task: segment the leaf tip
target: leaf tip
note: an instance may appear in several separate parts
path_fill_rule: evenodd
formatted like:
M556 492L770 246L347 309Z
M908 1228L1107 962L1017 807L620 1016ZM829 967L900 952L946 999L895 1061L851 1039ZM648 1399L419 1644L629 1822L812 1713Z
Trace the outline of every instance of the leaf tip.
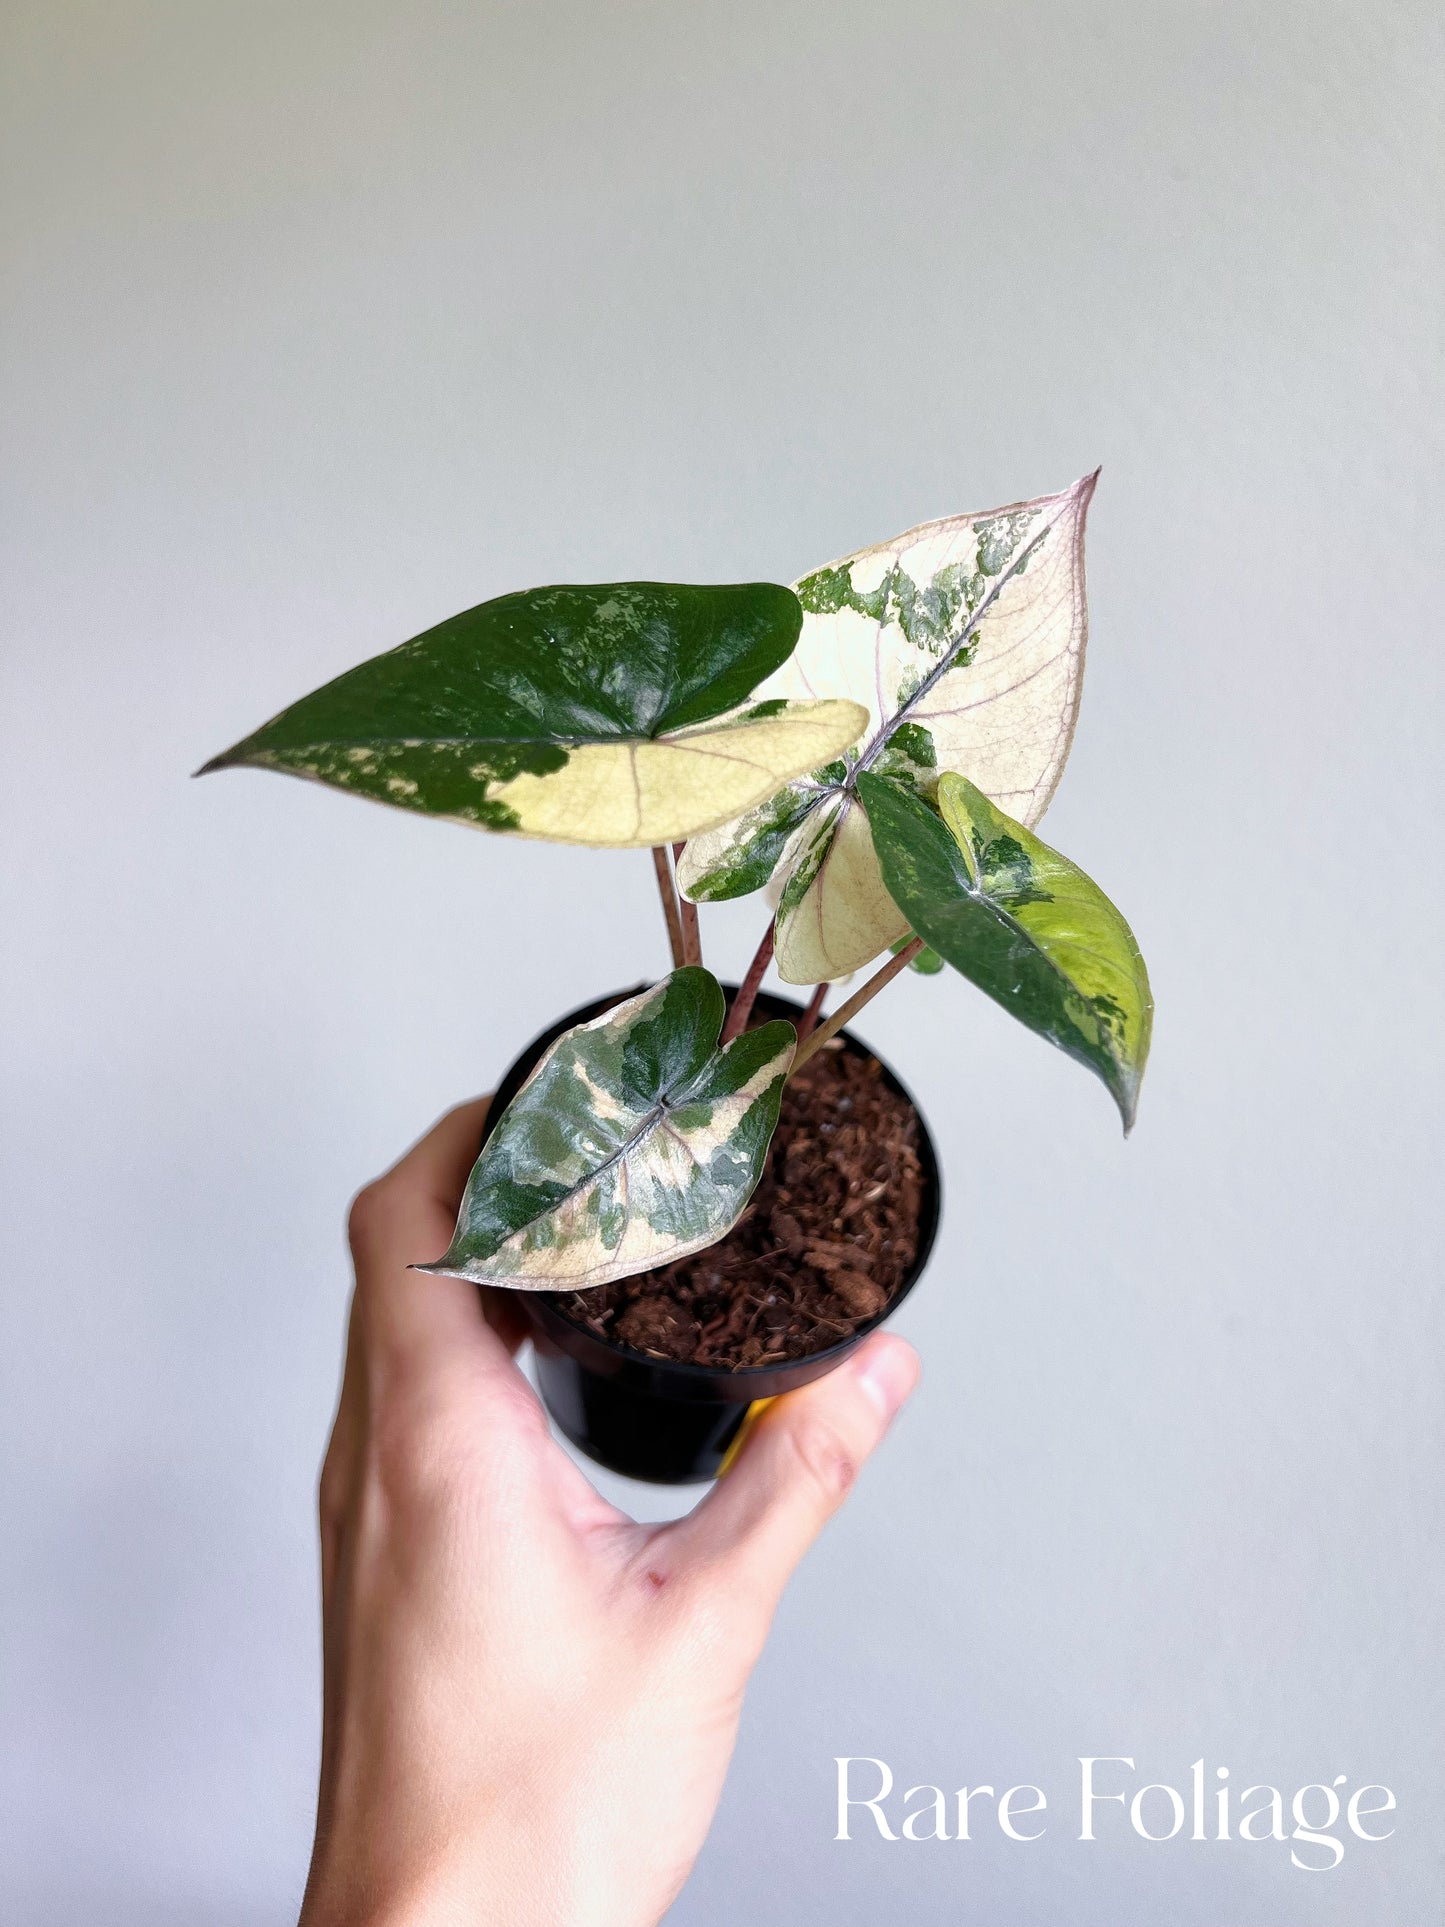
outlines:
M229 746L200 765L192 774L193 778L202 776L226 769L245 766L254 763L255 736L248 736Z
M1102 470L1101 464L1091 472L1079 478L1065 493L1071 504L1072 510L1078 517L1081 525L1087 516Z

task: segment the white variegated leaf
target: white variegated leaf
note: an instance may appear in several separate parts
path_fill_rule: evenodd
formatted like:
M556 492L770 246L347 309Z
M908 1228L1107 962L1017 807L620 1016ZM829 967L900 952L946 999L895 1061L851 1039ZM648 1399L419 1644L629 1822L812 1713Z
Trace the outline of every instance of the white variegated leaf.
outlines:
M804 609L803 631L795 653L756 690L758 698L855 700L870 714L863 746L725 826L690 840L678 870L684 889L696 901L716 900L759 887L776 864L782 876L775 956L783 980L803 984L847 976L894 943L908 926L886 891L853 783L860 770L892 775L931 796L940 770L960 772L1016 819L1031 827L1042 815L1062 773L1077 713L1086 635L1083 525L1096 478L1090 475L1059 495L934 522L806 576L795 586Z

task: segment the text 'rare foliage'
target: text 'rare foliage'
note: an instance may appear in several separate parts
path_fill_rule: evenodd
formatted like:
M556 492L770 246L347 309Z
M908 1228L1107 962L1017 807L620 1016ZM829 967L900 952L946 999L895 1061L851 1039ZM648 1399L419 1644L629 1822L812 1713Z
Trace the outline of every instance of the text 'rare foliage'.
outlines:
M684 966L655 987L557 1039L495 1126L468 1180L452 1245L440 1261L417 1268L520 1289L553 1290L600 1285L690 1254L715 1242L735 1224L760 1178L796 1042L794 1026L781 1020L763 1024L717 1049L726 1005L721 987L707 970Z

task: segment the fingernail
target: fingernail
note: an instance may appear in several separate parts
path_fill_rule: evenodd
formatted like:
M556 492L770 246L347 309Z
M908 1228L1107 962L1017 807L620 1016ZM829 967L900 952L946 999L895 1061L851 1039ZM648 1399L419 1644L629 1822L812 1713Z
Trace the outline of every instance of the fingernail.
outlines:
M859 1382L885 1423L890 1422L913 1390L918 1380L920 1367L917 1355L906 1342L890 1335L876 1340L868 1347L856 1369Z

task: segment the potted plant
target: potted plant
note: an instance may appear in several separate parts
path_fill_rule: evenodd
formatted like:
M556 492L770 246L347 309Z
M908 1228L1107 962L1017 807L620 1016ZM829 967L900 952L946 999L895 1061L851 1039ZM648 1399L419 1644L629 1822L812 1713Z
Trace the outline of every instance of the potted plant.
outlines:
M205 766L272 768L497 833L652 851L672 953L671 974L574 1010L521 1054L500 1085L448 1252L417 1267L523 1293L534 1324L543 1394L558 1424L599 1461L637 1476L674 1481L716 1473L755 1403L827 1372L899 1303L925 1264L939 1212L939 1163L926 1127L903 1085L844 1026L904 968L954 969L1104 1081L1129 1130L1149 1045L1152 1005L1145 966L1125 919L1083 872L1033 834L1061 775L1077 717L1086 629L1082 543L1094 475L1058 495L930 523L782 586L632 583L550 587L503 596L453 618L316 689ZM771 908L757 954L741 985L722 986L703 966L697 905L767 889ZM801 1004L760 991L770 962L785 985L809 988ZM872 966L861 986L825 1017L829 988Z

